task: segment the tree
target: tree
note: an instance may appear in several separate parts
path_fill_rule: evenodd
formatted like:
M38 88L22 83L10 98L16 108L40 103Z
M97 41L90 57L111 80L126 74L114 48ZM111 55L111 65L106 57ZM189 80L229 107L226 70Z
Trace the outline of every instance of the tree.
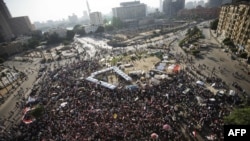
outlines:
M39 40L42 40L43 39L43 35L41 30L36 30L32 32L32 38Z
M31 115L35 117L36 119L42 116L44 112L44 107L41 105L37 105L34 110L31 111Z
M114 30L114 26L112 25L106 25L105 28L106 31L110 31Z
M217 30L217 26L218 26L219 19L216 19L210 23L210 28L213 30Z
M0 33L0 43L4 42L5 41L4 36L3 37Z
M228 45L226 46L234 47L235 46L233 42L230 38L226 38L223 40L223 44Z
M66 39L72 41L70 40L74 40L73 39L75 35L75 34L74 30L67 30L66 37Z
M76 25L75 25L73 29L76 34L77 32L81 27L81 26L82 25L78 24Z
M5 60L2 58L0 58L0 64L2 64Z
M108 23L108 21L105 17L103 21L104 25L107 25Z
M246 59L247 59L248 54L245 52L244 52L240 54L240 57Z
M37 47L38 45L39 47L40 41L39 40L35 38L32 38L28 40L28 44L27 45L28 49L33 49Z
M59 36L55 31L54 33L53 33L49 35L48 36L48 44L55 44L60 42L61 40Z
M98 26L97 31L96 29L95 33L100 33L104 32L104 27L102 26Z
M249 125L250 123L250 107L246 107L242 108L238 108L234 110L233 110L231 114L225 117L224 116L224 120L225 124L229 124L242 125Z
M119 29L123 27L124 26L122 21L121 21L119 17L113 17L112 20L112 24L114 27Z
M81 36L85 36L86 34L85 28L83 26L78 32L79 35Z

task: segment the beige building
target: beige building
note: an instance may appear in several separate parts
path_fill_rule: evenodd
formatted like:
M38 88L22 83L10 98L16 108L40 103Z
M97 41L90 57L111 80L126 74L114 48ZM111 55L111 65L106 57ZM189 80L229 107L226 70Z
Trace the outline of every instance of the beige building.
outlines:
M250 34L250 2L242 2L240 3L224 5L221 8L217 30L218 35L220 35L225 38L230 38L235 44L236 45L240 47L244 47L246 51L249 51L250 49L249 50L250 44L249 46ZM249 53L250 55L250 52L248 52Z
M131 2L126 2L120 3L120 6L122 7L117 7L112 9L113 15L115 17L119 18L124 21L125 20L137 19L141 19L145 17L146 15L146 5L142 3L141 3L138 1L135 1Z
M13 33L17 36L24 35L30 35L32 33L33 27L30 21L28 16L23 16L21 17L14 17L10 19L10 24L12 28Z
M101 12L93 12L89 14L90 18L91 25L103 25L103 20Z

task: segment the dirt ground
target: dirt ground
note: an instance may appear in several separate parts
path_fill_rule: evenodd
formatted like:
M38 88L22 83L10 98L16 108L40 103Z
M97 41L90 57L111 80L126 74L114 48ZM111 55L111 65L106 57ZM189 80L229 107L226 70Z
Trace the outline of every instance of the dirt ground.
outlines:
M152 69L154 68L155 64L157 64L160 60L160 59L154 56L152 57L142 58L142 59L134 61L135 62L129 62L134 65L132 66L134 67L131 67L125 68L125 73L129 74L127 73L131 71L141 70L145 72L147 72Z

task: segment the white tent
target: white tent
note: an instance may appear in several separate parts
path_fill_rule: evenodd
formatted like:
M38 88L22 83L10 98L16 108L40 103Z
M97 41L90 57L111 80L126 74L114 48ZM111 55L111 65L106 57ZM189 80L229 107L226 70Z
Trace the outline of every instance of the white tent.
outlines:
M60 104L61 107L65 107L68 103L69 102L64 102Z
M202 85L203 87L204 83L204 82L198 80L196 83L197 84Z
M230 96L234 96L236 94L234 90L230 90L229 93Z

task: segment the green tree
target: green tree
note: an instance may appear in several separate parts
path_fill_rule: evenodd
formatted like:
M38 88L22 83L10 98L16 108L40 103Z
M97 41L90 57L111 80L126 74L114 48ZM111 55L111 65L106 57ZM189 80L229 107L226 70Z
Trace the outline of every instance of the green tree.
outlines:
M5 60L2 58L0 58L0 64L4 63Z
M42 116L44 112L44 107L41 105L37 105L34 110L31 111L31 115L35 117L36 118L38 118Z
M41 30L36 30L32 32L32 38L36 39L40 41L43 39L43 35Z
M123 26L124 26L122 21L121 21L119 17L113 17L112 20L112 24L115 28L119 28L117 29L123 28Z
M108 21L105 17L103 21L104 25L107 25L108 23Z
M226 38L223 40L223 44L228 45L226 46L234 47L235 46L233 42L230 38Z
M32 38L28 40L28 42L27 46L29 49L33 49L37 47L38 45L39 47L40 41L39 40L35 38Z
M248 54L245 52L244 52L240 54L240 57L246 59L247 59Z
M213 30L217 30L217 26L218 26L219 19L216 19L210 23L210 28Z
M242 125L250 125L250 107L245 107L243 108L238 108L234 110L233 110L231 114L225 117L224 116L224 120L225 124L229 124Z
M48 36L48 40L47 38L48 42L46 43L50 44L54 44L62 42L61 41L60 37L59 36L55 31L54 33L53 33L49 35Z
M0 43L4 42L5 41L4 36L3 37L0 33Z
M74 30L67 30L66 37L66 39L70 41L73 40L73 39L75 35L75 34Z
M104 32L104 27L103 26L99 26L95 32L96 33L100 33Z
M105 31L113 31L114 30L114 26L112 25L106 25L105 27Z

